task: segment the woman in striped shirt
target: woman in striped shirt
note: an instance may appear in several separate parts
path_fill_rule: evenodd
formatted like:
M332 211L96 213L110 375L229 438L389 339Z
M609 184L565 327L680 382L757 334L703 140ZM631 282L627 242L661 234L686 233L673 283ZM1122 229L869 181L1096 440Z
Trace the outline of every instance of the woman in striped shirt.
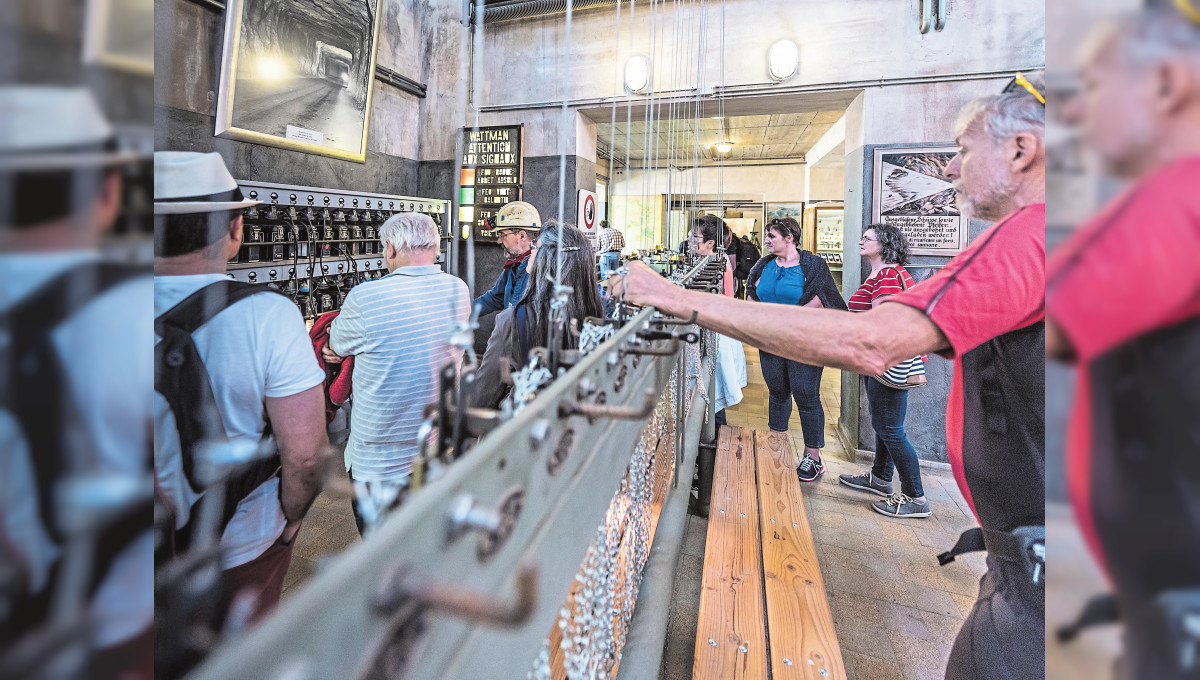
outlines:
M924 496L917 453L907 438L904 428L908 391L887 386L868 375L866 389L873 427L876 433L876 451L873 468L855 475L843 474L838 477L843 485L884 496L884 500L875 502L872 507L882 514L893 517L929 517L932 511ZM885 224L872 224L867 227L859 243L861 256L867 259L871 266L871 273L849 300L848 305L851 312L865 312L880 304L885 296L898 294L915 284L914 280L904 267L909 255L907 239L897 227ZM894 494L892 482L893 467L899 471L901 491Z

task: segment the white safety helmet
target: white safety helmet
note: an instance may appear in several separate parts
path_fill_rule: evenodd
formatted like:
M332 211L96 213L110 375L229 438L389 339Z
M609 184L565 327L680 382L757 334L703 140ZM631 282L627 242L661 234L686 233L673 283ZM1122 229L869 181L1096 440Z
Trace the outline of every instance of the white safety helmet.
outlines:
M542 223L537 209L532 205L523 201L514 201L503 206L497 213L494 225L496 232L505 229L522 229L535 232L541 229Z

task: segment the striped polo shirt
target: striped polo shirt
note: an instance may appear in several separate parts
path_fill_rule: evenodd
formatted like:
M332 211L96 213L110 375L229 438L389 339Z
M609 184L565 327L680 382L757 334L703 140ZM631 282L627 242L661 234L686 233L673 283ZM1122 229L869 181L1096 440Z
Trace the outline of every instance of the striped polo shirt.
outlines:
M448 345L454 326L468 318L471 302L464 281L442 272L438 265L402 267L381 279L360 283L347 295L340 313L331 326L330 341L333 351L342 356L355 356L352 380L353 404L350 435L345 451L345 464L357 480L401 481L411 473L412 461L417 452L417 434L425 405L437 400L439 371L448 363L458 364L462 353Z

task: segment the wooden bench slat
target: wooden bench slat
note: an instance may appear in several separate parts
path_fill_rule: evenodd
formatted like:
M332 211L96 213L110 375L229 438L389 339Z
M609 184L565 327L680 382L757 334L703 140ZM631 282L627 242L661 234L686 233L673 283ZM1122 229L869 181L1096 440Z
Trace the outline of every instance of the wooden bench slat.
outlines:
M788 435L759 430L755 432L755 446L762 541L762 554L772 677L776 680L800 679L831 680L845 678L846 674L808 520L804 509L801 485L795 474L796 459Z
M749 428L721 427L717 450L703 574L693 672L693 678L706 680L747 679L766 679L768 670L764 620L763 587L753 433Z

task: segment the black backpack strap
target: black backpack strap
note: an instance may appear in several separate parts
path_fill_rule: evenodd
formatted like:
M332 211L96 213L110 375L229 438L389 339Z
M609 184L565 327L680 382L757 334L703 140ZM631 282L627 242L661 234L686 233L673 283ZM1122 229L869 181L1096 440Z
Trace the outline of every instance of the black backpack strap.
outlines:
M148 268L101 262L89 262L69 269L36 289L30 296L0 316L0 327L10 338L8 381L3 390L3 406L13 414L29 448L37 493L41 524L57 544L63 540L54 511L54 487L70 470L63 438L67 435L66 408L70 398L65 369L52 341L53 331L87 305L122 283L151 273ZM97 536L96 552L89 592L93 592L107 573L114 558L140 535L151 528L152 509L149 504L131 509ZM15 603L11 624L16 628L0 632L0 638L7 639L9 633L31 629L45 619L54 588L46 587L41 592L27 594ZM52 566L50 582L57 582L60 564Z
M1072 623L1060 627L1056 632L1059 642L1064 643L1072 641L1083 631L1092 627L1120 621L1120 609L1114 594L1102 594L1094 596L1088 600L1083 609Z
M62 538L53 514L53 485L65 474L67 463L64 449L65 407L69 397L63 366L50 337L54 330L85 306L112 288L135 277L150 274L148 269L98 262L93 262L72 268L43 285L30 296L3 316L0 326L6 326L12 341L10 380L4 395L6 409L13 413L29 446L37 487L40 514L45 528L56 541Z
M155 390L166 399L175 417L179 437L183 470L193 489L199 491L203 486L195 477L195 448L203 440L225 440L222 421L206 368L191 335L222 311L242 300L259 293L283 294L266 286L226 280L208 284L155 319L155 331L162 339L155 347ZM255 489L279 471L278 455L250 462L227 479L221 526L222 530L232 518L239 503ZM184 550L190 543L193 524L189 524L174 533L173 541L164 542L164 552L156 556L156 562ZM269 420L263 439L270 437Z

